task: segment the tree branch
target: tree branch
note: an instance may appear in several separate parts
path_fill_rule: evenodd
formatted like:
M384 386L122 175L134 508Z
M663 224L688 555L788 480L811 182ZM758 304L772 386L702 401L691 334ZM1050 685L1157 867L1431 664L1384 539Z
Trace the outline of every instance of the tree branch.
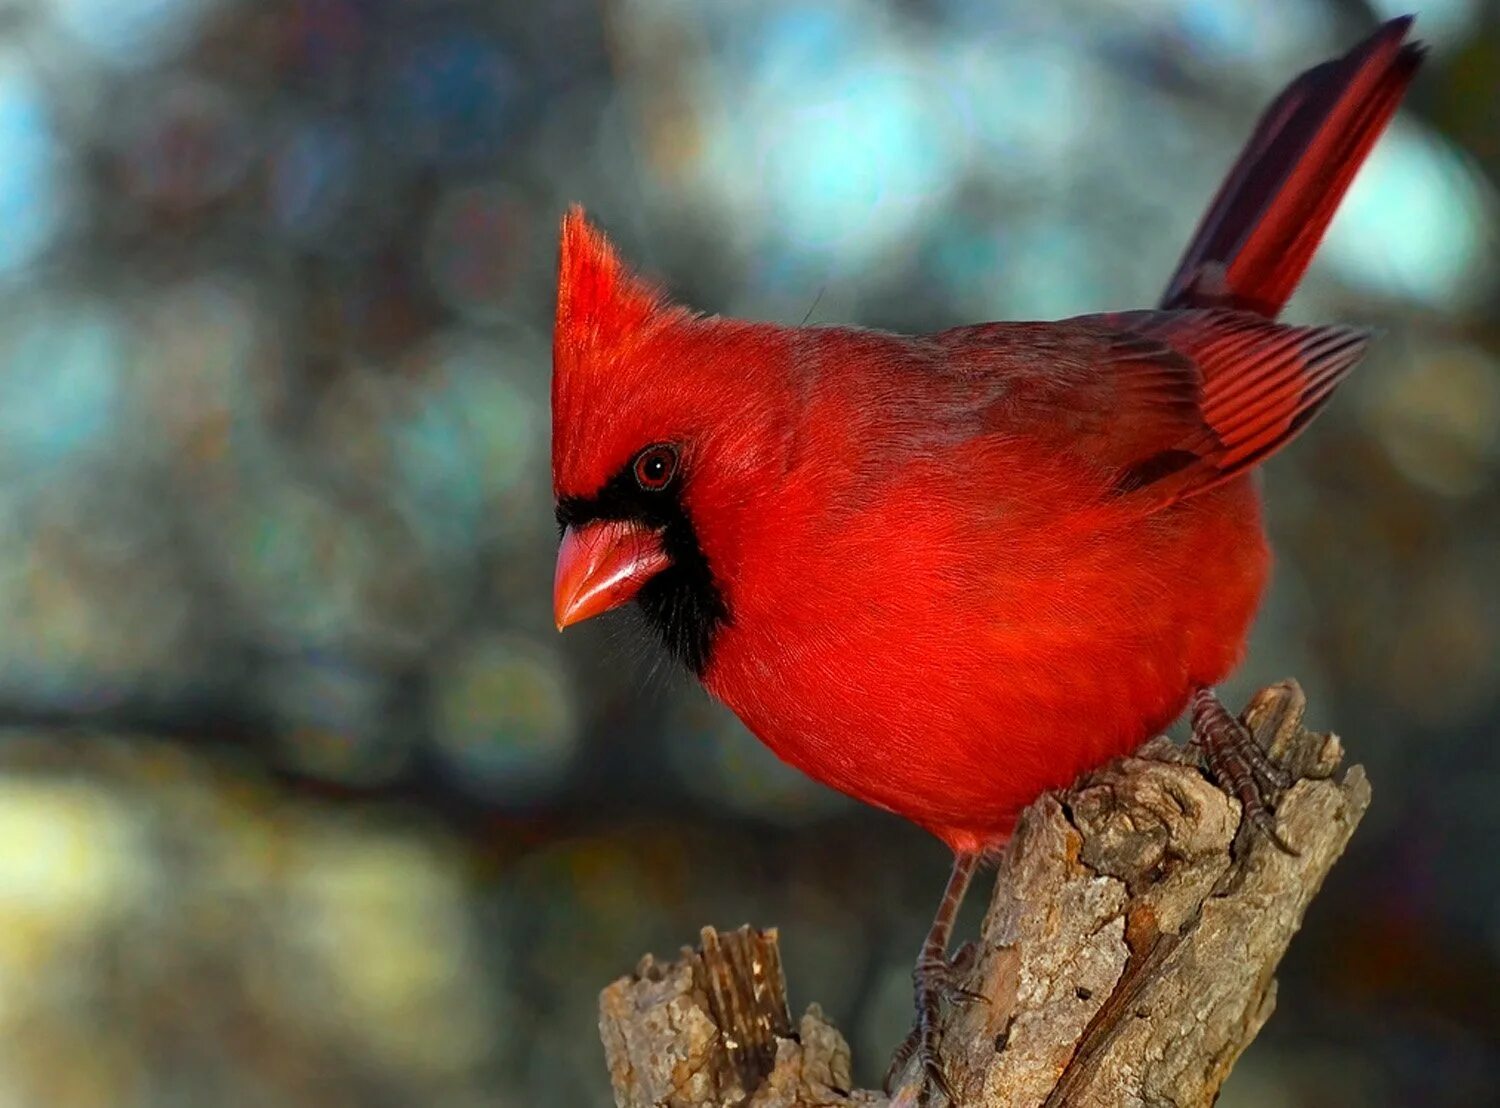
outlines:
M1279 828L1299 854L1284 853L1240 821L1239 805L1206 779L1182 750L1163 738L1085 777L1068 794L1043 796L1027 810L1003 855L968 986L986 998L950 1014L943 1043L946 1073L962 1105L984 1108L1112 1108L1149 1105L1182 1108L1211 1105L1235 1061L1269 1017L1275 1004L1275 970L1327 872L1346 846L1369 802L1369 786L1359 765L1334 778L1343 756L1338 738L1303 730L1304 695L1290 680L1258 693L1243 716L1259 740L1301 778L1278 803ZM793 1031L775 934L744 928L725 935L705 928L700 948L665 966L647 955L634 975L609 985L601 996L600 1024L617 1104L624 1108L871 1108L915 1104L915 1087L900 1088L893 1100L851 1088L850 1049L814 1004Z

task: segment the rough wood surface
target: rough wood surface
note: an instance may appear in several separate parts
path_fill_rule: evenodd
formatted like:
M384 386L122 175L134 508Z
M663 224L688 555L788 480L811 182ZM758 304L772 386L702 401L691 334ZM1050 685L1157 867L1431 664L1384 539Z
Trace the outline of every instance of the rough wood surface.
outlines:
M988 1108L1191 1108L1210 1105L1235 1061L1274 1010L1276 967L1329 869L1344 849L1369 802L1369 786L1359 765L1335 777L1343 757L1338 738L1302 729L1303 693L1289 680L1257 694L1243 716L1261 742L1302 777L1280 800L1278 830L1299 852L1289 856L1240 822L1238 804L1204 778L1184 752L1163 738L1083 779L1068 794L1044 796L1027 811L1002 858L968 986L986 999L951 1012L944 1038L945 1069L961 1105ZM727 935L704 929L701 947L666 965L647 957L634 975L613 983L602 993L600 1024L617 1104L624 1108L822 1108L915 1104L915 1086L899 1088L893 1098L851 1089L849 1046L814 1004L793 1030L774 933L743 928Z

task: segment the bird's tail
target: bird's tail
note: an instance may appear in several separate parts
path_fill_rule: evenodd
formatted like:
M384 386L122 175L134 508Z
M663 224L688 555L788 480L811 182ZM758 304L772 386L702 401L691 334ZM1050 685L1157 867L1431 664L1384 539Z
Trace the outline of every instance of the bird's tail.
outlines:
M1297 77L1268 107L1203 218L1162 298L1162 308L1231 307L1275 318L1296 288L1349 184L1398 105L1426 52L1421 43L1405 41L1414 17L1407 16L1390 21L1342 57L1322 63Z

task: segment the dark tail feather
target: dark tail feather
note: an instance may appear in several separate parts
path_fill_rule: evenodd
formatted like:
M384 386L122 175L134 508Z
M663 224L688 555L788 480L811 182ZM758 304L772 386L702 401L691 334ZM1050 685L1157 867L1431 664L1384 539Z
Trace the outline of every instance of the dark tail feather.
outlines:
M1344 56L1321 64L1298 76L1267 109L1201 222L1161 301L1162 308L1232 307L1275 318L1296 288L1352 179L1395 110L1426 53L1423 44L1404 42L1414 17L1408 16L1390 21Z

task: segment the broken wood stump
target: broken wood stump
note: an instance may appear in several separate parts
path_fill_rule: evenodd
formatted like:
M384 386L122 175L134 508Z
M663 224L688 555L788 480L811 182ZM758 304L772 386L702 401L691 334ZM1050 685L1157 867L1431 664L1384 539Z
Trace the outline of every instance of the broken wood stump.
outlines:
M1234 1063L1269 1017L1276 1001L1275 970L1325 876L1345 848L1369 802L1369 785L1359 765L1338 774L1343 754L1338 738L1302 728L1305 700L1296 682L1284 681L1257 694L1242 717L1262 744L1300 777L1276 808L1280 833L1298 852L1286 854L1240 819L1239 804L1205 778L1189 754L1163 738L1082 778L1068 793L1044 795L1027 810L1003 855L967 987L985 998L949 1012L943 1042L945 1070L961 1106L979 1108L1196 1108L1211 1105ZM916 1104L914 1083L892 1096L852 1089L850 1048L815 1004L793 1023L774 932L745 928L727 934L704 928L700 946L670 964L645 957L634 975L611 984L601 995L600 1026L616 1101L621 1108L892 1108Z

